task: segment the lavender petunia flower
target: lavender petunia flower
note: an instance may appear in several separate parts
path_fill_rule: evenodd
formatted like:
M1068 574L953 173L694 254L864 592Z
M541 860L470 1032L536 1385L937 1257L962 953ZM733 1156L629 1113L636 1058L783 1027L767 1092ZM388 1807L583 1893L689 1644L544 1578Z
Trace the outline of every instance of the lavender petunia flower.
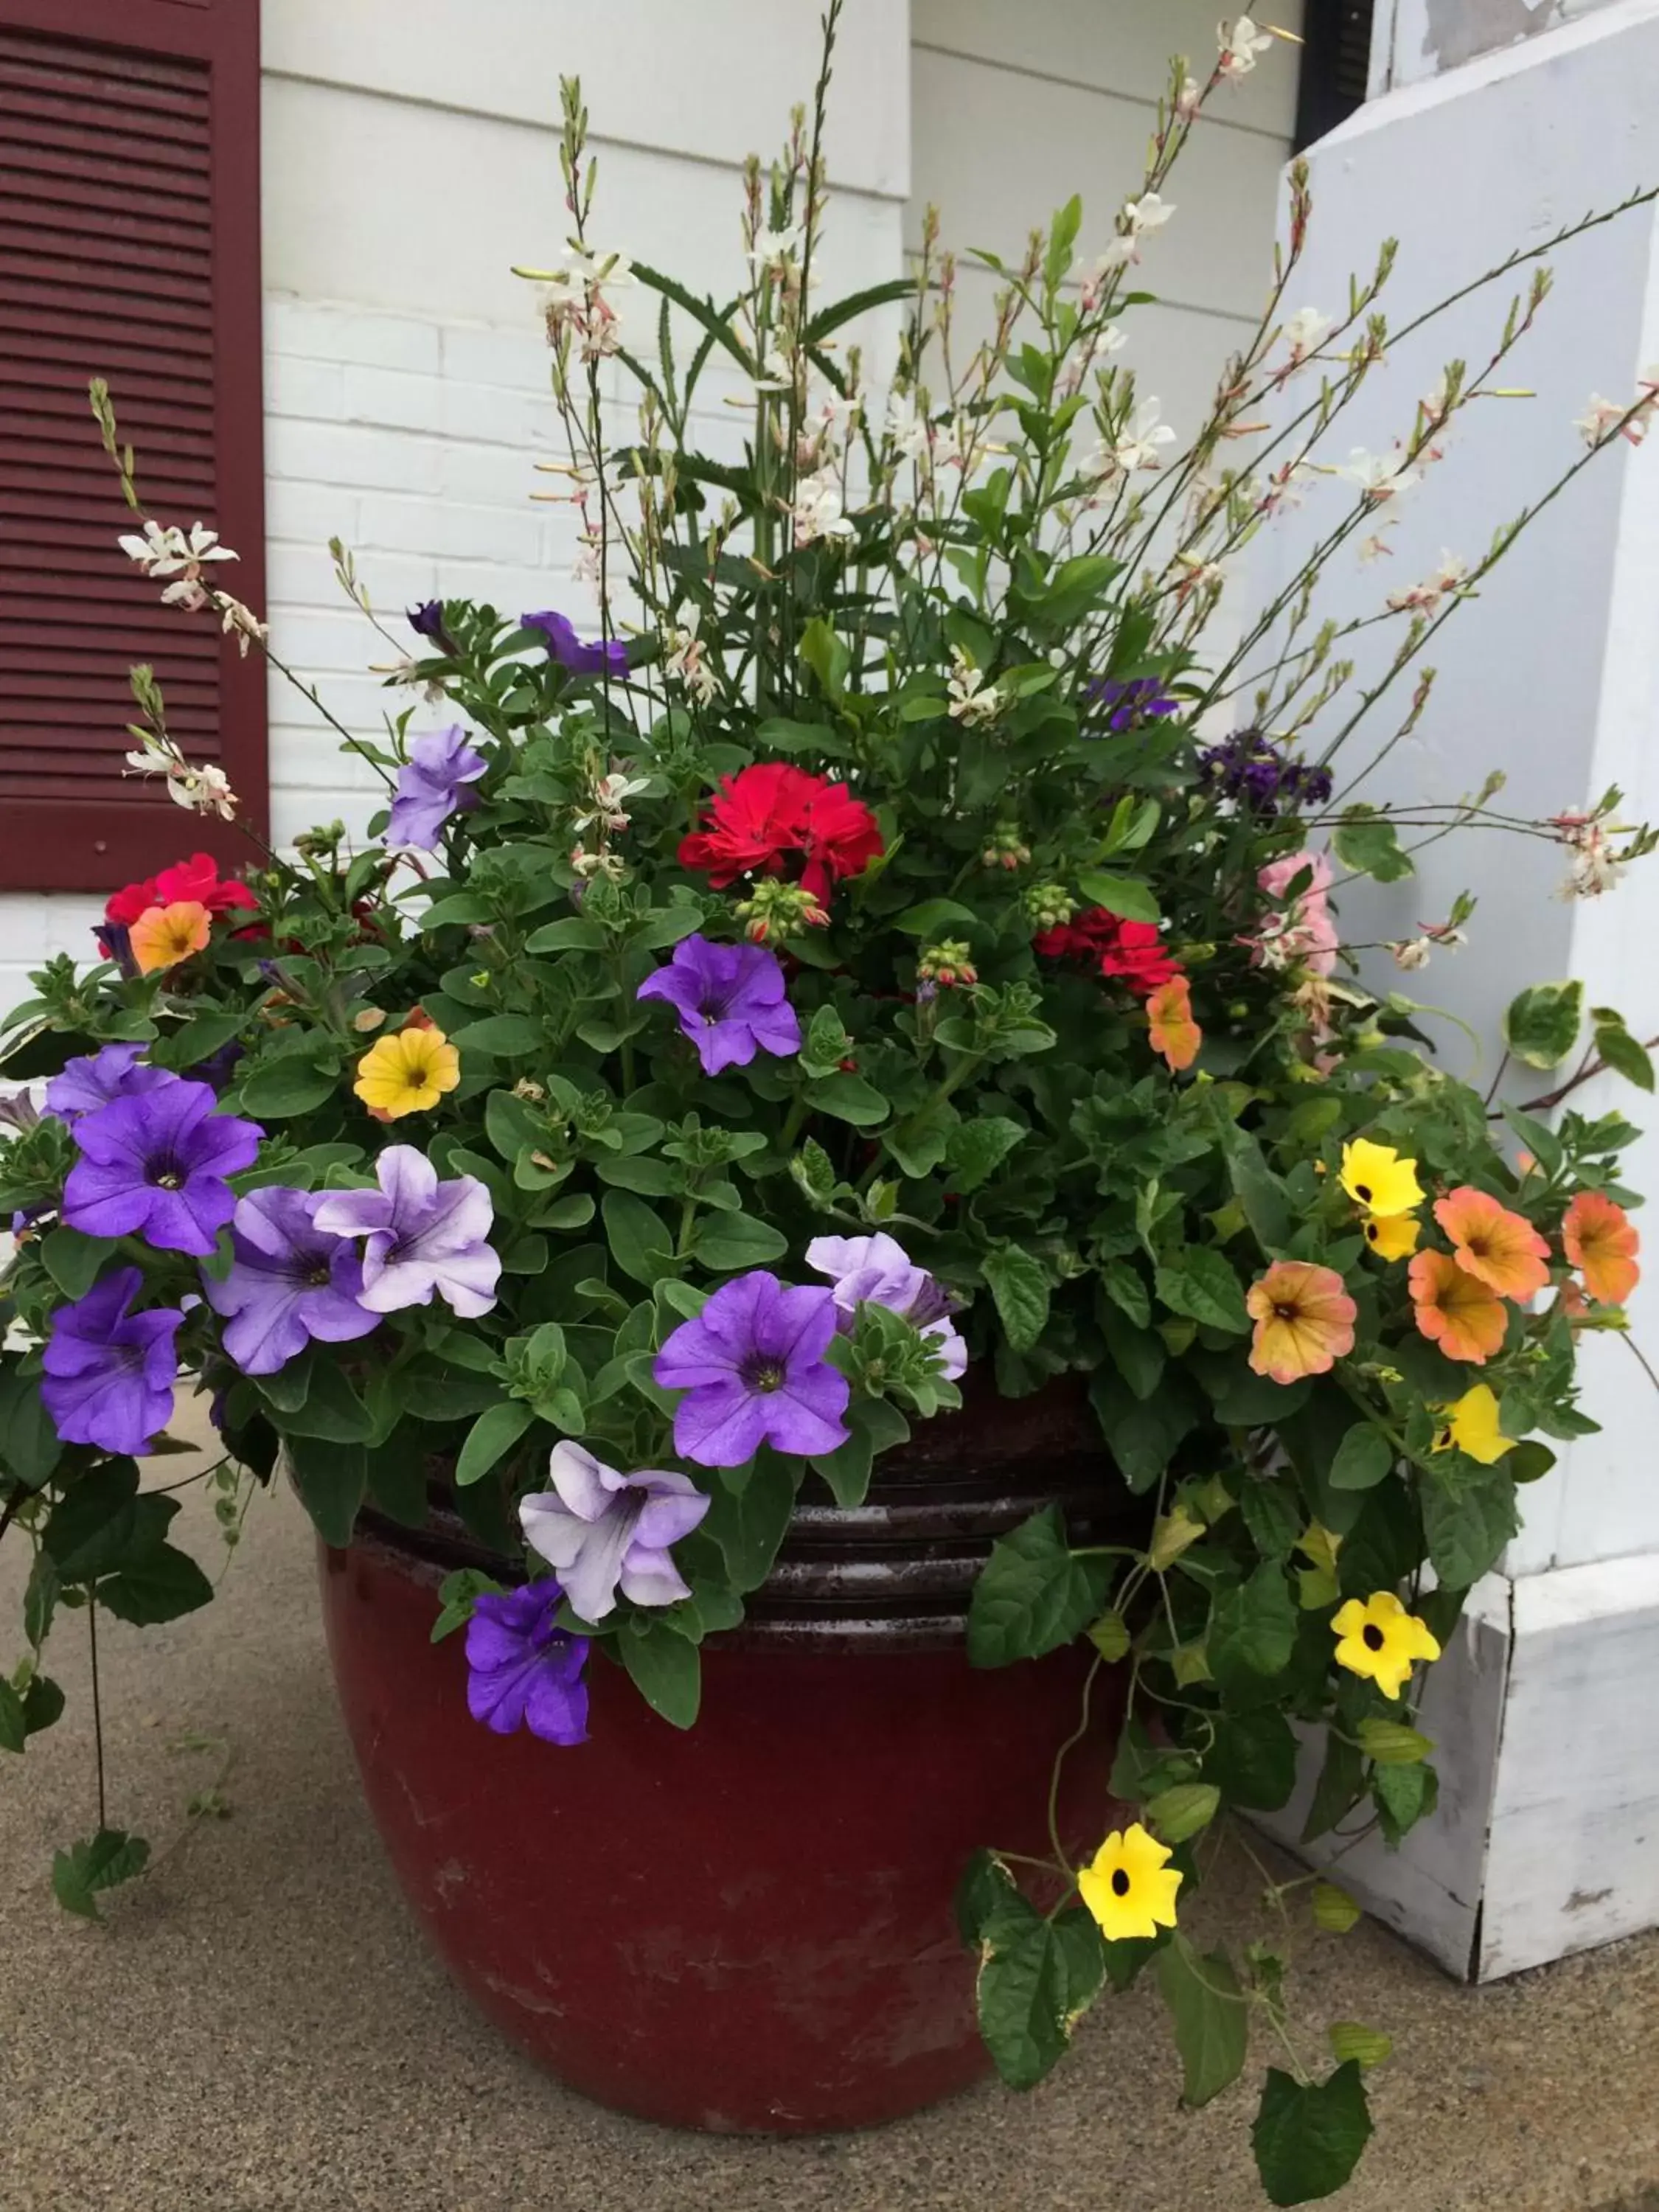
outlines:
M458 649L445 624L443 602L434 599L406 611L406 619L413 630L437 647L445 656L454 657Z
M685 1392L675 1411L674 1444L678 1454L707 1467L740 1466L766 1441L781 1451L807 1457L827 1452L846 1441L848 1432L842 1419L850 1396L849 1381L822 1356L836 1332L836 1308L828 1288L786 1286L764 1270L752 1272L720 1285L697 1316L675 1329L658 1354L652 1371L659 1387Z
M573 675L625 677L628 672L628 647L622 640L581 641L568 617L554 610L521 614L520 628L541 631L549 657Z
M554 1624L562 1593L558 1580L548 1577L502 1594L485 1592L476 1598L466 1632L465 1654L470 1671L467 1691L470 1713L500 1735L512 1734L523 1723L533 1735L556 1744L572 1745L586 1741L588 1693L581 1677L590 1641L560 1629Z
M315 1217L325 1196L279 1186L265 1186L239 1200L232 1221L234 1261L223 1280L204 1279L207 1303L228 1322L222 1334L225 1350L244 1375L260 1376L276 1373L314 1339L333 1342L354 1340L377 1328L380 1317L359 1303L364 1280L362 1258L349 1240L317 1229Z
M143 1281L139 1268L127 1267L108 1274L80 1299L57 1310L43 1357L42 1400L62 1440L126 1455L143 1454L172 1413L178 1361L173 1340L184 1315L176 1310L128 1310Z
M1159 679L1150 678L1126 679L1092 678L1083 685L1084 697L1092 705L1109 709L1106 721L1112 731L1121 733L1147 720L1164 718L1179 711L1180 702L1175 697L1164 695Z
M62 1215L66 1225L100 1237L138 1233L153 1247L203 1256L213 1251L217 1233L231 1218L236 1202L225 1178L253 1165L264 1132L252 1121L216 1113L216 1097L207 1085L179 1079L139 1096L121 1097L76 1120L73 1133L82 1156L66 1180Z
M470 811L478 804L478 794L470 787L486 774L488 763L482 756L468 745L459 725L418 737L410 748L410 758L401 769L383 841L389 848L434 850L445 823L457 812Z
M677 1007L683 1031L697 1048L704 1074L714 1075L731 1066L747 1066L759 1048L781 1056L798 1053L801 1041L799 1017L786 998L783 970L774 954L757 944L718 944L698 933L682 939L674 950L672 963L656 970L637 988L638 999L661 999Z
M553 1490L522 1498L519 1512L526 1541L539 1556L558 1570L569 1602L584 1620L598 1623L615 1610L617 1588L638 1606L668 1605L690 1594L669 1554L669 1547L700 1524L712 1501L683 1474L653 1469L623 1475L573 1442L562 1439L550 1452L549 1468Z
M179 1079L173 1073L145 1063L141 1057L146 1048L139 1043L120 1042L103 1046L95 1054L71 1059L46 1086L46 1111L70 1123L120 1098L137 1096L167 1086Z
M839 1327L849 1332L860 1302L878 1304L902 1316L933 1343L940 1358L945 1377L954 1382L965 1371L968 1362L966 1344L951 1322L953 1307L948 1293L927 1271L914 1265L896 1239L881 1232L856 1237L821 1237L808 1243L805 1257L810 1267L832 1279L832 1296L842 1318Z
M430 1303L435 1291L461 1316L474 1317L492 1309L501 1261L487 1240L494 1216L489 1191L478 1179L466 1175L440 1184L434 1164L411 1146L391 1146L377 1157L380 1189L325 1193L313 1218L315 1228L330 1235L365 1237L360 1304L377 1315Z

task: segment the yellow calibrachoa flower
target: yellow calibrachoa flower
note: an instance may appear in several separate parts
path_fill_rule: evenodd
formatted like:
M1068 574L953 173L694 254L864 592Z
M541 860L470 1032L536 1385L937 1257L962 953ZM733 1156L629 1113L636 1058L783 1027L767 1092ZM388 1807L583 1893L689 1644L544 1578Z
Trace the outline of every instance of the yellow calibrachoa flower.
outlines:
M1441 1647L1425 1622L1409 1613L1392 1591L1378 1591L1364 1601L1352 1598L1334 1615L1331 1626L1338 1638L1334 1656L1338 1664L1359 1676L1372 1679L1390 1701L1400 1698L1417 1660L1433 1662L1441 1656Z
M1358 1138L1344 1146L1340 1178L1345 1190L1371 1216L1385 1218L1407 1213L1424 1202L1425 1194L1417 1179L1415 1158L1402 1158L1395 1149Z
M1166 1870L1172 1852L1155 1839L1139 1822L1126 1830L1109 1832L1091 1864L1078 1877L1080 1897L1108 1941L1153 1936L1159 1927L1176 1925L1176 1897L1183 1878L1179 1870Z
M359 1062L354 1092L376 1116L392 1120L435 1106L443 1094L456 1088L459 1081L459 1057L457 1049L435 1026L409 1025L393 1034L379 1038Z
M1492 1465L1515 1447L1516 1439L1505 1436L1499 1426L1499 1403L1491 1387L1483 1383L1473 1387L1456 1401L1438 1408L1442 1419L1434 1436L1432 1449L1437 1452L1454 1448L1484 1465Z
M206 948L210 938L210 915L205 905L193 900L149 908L130 927L129 941L131 954L141 973L150 974L168 969Z
M1392 1261L1409 1255L1415 1251L1420 1231L1420 1224L1409 1213L1390 1216L1365 1215L1361 1224L1369 1248L1384 1261Z

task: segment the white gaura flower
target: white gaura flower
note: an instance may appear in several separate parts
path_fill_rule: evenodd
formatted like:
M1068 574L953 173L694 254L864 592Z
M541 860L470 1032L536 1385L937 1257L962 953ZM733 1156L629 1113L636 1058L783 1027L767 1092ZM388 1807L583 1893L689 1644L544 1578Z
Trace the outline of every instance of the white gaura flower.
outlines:
M1259 57L1273 45L1273 35L1259 30L1251 17L1242 15L1230 28L1224 20L1218 27L1218 42L1221 52L1218 68L1224 78L1235 82L1254 70Z
M1006 702L997 686L985 683L984 674L959 647L952 648L953 666L947 685L950 717L969 727L988 724L1001 712Z
M1592 392L1585 414L1575 419L1573 427L1579 431L1586 445L1594 447L1607 441L1619 427L1626 410L1625 405L1607 400L1598 393Z
M1439 568L1420 583L1389 594L1385 604L1391 611L1434 612L1444 597L1458 589L1468 576L1468 564L1448 551L1443 551Z
M800 549L819 539L843 540L854 536L854 525L846 517L841 487L831 472L824 471L800 480L791 511L795 546Z
M689 695L704 706L716 696L717 680L704 657L703 647L694 625L687 628L667 627L662 633L664 674L678 682Z
M1634 447L1644 441L1655 412L1659 410L1659 365L1644 370L1638 380L1638 400L1616 404L1593 392L1587 412L1574 422L1587 444L1593 448L1607 442L1615 431Z
M1175 204L1164 201L1155 190L1125 203L1119 219L1119 228L1097 261L1092 276L1085 282L1085 308L1091 305L1108 274L1139 261L1139 241L1146 234L1162 228L1176 211Z
M196 521L187 535L176 526L163 528L152 519L145 519L143 536L123 534L117 542L147 576L168 577L181 574L199 574L204 563L238 559L238 554L218 543L217 532Z
M251 644L266 644L269 635L268 625L258 619L246 605L228 593L216 592L212 594L213 604L222 617L222 627L224 635L235 635L240 656L246 659Z
M1176 431L1159 420L1159 401L1153 396L1141 404L1134 425L1121 425L1109 446L1104 439L1098 441L1093 461L1097 471L1103 479L1139 471L1156 471L1162 465L1162 448L1176 442Z
M757 270L777 270L799 259L804 237L803 226L794 225L783 229L762 228L757 232L753 244L747 251L747 258Z
M1571 854L1569 873L1561 887L1561 896L1566 899L1597 897L1613 887L1625 872L1626 861L1611 845L1608 829L1596 817L1569 813L1552 818L1552 823Z
M1420 471L1407 465L1401 455L1372 455L1358 447L1352 450L1349 462L1332 472L1357 484L1370 502L1379 506L1420 482Z
M1169 222L1176 210L1174 204L1164 201L1155 190L1143 195L1139 199L1125 202L1123 215L1132 232L1138 236L1146 232L1160 228Z
M1387 947L1396 966L1405 971L1417 971L1426 968L1430 962L1431 952L1431 940L1425 936L1419 936L1410 940L1389 941Z
M1283 326L1282 334L1287 348L1291 366L1299 365L1317 349L1324 337L1333 326L1332 318L1310 307L1304 307L1288 319Z
M619 834L629 828L631 817L626 810L628 802L647 789L648 779L630 777L615 769L596 779L592 787L590 808L572 817L572 828L580 832L601 823L607 833Z
M168 795L179 806L202 814L215 813L226 821L234 820L238 802L223 771L211 763L197 769L186 762L171 739L153 731L144 733L139 748L127 752L124 757L130 771L145 775L160 775L166 779Z
M591 362L618 351L622 343L618 317L605 294L632 286L635 282L629 258L618 252L591 253L573 247L568 264L556 270L533 272L541 286L541 303L550 341L556 341L567 326L576 337L582 359Z
M1175 113L1179 119L1189 122L1198 114L1203 98L1203 88L1193 76L1186 76L1175 100Z
M755 393L780 392L792 391L796 380L797 370L794 358L775 340L768 343L759 365L760 374L750 380Z
M883 434L897 454L915 462L930 450L930 429L927 420L920 415L911 397L896 392L889 393Z

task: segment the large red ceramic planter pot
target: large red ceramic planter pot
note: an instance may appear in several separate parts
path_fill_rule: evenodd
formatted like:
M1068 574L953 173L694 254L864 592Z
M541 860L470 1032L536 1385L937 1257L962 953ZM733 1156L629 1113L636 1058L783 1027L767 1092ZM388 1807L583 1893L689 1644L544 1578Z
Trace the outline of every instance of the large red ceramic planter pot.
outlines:
M410 1532L366 1517L349 1550L323 1552L323 1606L337 1684L371 1810L401 1885L447 1965L483 2010L559 2079L605 2104L659 2122L703 2130L780 2133L859 2128L905 2115L973 2082L988 2070L974 2021L973 1965L955 1929L951 1901L966 1859L981 1843L1045 1855L1047 1792L1054 1752L1076 1727L1085 1665L1075 1650L989 1673L969 1668L963 1646L967 1589L994 1537L1054 1498L1084 1528L1109 1511L1115 1478L1078 1402L1063 1392L938 1420L855 1511L805 1505L743 1631L705 1644L702 1711L693 1730L678 1732L652 1712L615 1666L593 1666L589 1742L568 1750L489 1732L468 1716L460 1637L431 1644L436 1583L471 1551L453 1525ZM1067 1761L1061 1826L1074 1856L1102 1832L1114 1716L1111 1690L1096 1694L1091 1741Z

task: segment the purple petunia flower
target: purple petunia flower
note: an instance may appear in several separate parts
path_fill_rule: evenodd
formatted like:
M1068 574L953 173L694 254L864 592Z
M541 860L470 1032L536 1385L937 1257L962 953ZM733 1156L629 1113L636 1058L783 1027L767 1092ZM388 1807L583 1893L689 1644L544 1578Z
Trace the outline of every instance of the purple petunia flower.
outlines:
M507 1592L480 1594L475 1600L466 1633L465 1654L469 1667L468 1705L472 1716L500 1735L512 1734L523 1723L536 1735L556 1744L574 1745L586 1741L589 1692L581 1678L590 1642L554 1625L562 1594L559 1582L550 1577Z
M487 1240L493 1221L492 1202L485 1184L468 1175L440 1183L434 1164L413 1146L392 1145L380 1152L376 1162L380 1188L324 1194L313 1218L315 1228L326 1234L365 1237L360 1304L378 1315L431 1302L435 1292L462 1316L474 1317L493 1308L501 1259Z
M573 675L625 677L628 672L628 647L621 640L581 641L568 617L554 610L521 614L520 628L541 631L549 657Z
M1304 763L1289 756L1279 744L1259 731L1247 730L1200 753L1200 763L1203 783L1245 811L1267 818L1276 817L1281 806L1295 810L1304 805L1322 805L1331 798L1334 777L1328 766Z
M434 851L443 826L456 812L470 811L478 804L478 794L470 787L486 773L488 763L466 744L464 732L458 725L417 738L410 748L410 759L401 767L383 842L390 848Z
M758 945L716 943L698 933L682 939L675 948L671 964L657 969L638 987L638 999L662 999L678 1008L682 1030L697 1048L704 1074L713 1075L731 1066L747 1066L759 1048L781 1056L798 1053L801 1041L799 1018L786 998L783 970L773 953Z
M377 1328L380 1317L359 1303L364 1274L360 1254L348 1239L318 1229L314 1217L325 1197L278 1185L258 1188L238 1201L232 1220L234 1263L223 1280L204 1279L207 1303L228 1322L222 1334L225 1349L244 1375L275 1374L314 1339L334 1342L354 1340Z
M406 611L406 619L413 630L437 647L445 656L454 657L458 649L445 624L443 602L434 599Z
M560 1573L569 1602L584 1620L599 1623L614 1610L617 1588L636 1605L668 1605L690 1594L669 1554L669 1547L700 1524L712 1501L683 1474L653 1469L623 1475L573 1442L562 1439L551 1450L548 1468L554 1489L520 1500L520 1519L527 1544Z
M1123 680L1103 678L1091 679L1083 685L1084 697L1092 705L1111 709L1107 717L1109 729L1121 733L1146 720L1168 716L1179 711L1179 700L1163 694L1161 682L1153 677Z
M46 1086L46 1111L71 1124L84 1115L96 1111L118 1098L133 1097L165 1087L179 1079L173 1073L146 1064L141 1057L146 1048L139 1043L118 1042L104 1046L94 1054L71 1059Z
M217 1233L231 1218L236 1202L225 1178L252 1166L264 1131L252 1121L216 1113L216 1096L207 1085L179 1079L139 1096L121 1097L76 1120L73 1134L82 1156L65 1180L63 1210L64 1223L88 1235L107 1237L137 1233L154 1247L204 1256L214 1250Z
M740 1466L766 1441L785 1452L808 1457L830 1451L846 1441L848 1432L842 1419L851 1393L848 1379L822 1356L836 1332L836 1307L828 1288L786 1286L763 1269L729 1280L710 1297L699 1315L675 1329L657 1355L652 1372L659 1387L685 1392L675 1411L674 1444L678 1454L707 1467Z
M133 979L140 973L131 950L129 926L106 920L92 926L94 939L103 958L117 965L125 977Z
M173 1339L184 1316L178 1310L128 1310L143 1284L140 1269L125 1267L106 1276L80 1299L57 1310L43 1357L42 1400L61 1439L125 1455L143 1454L171 1417L178 1364Z
M860 1303L878 1304L903 1316L936 1347L945 1379L955 1381L965 1371L968 1362L966 1344L951 1322L953 1306L948 1293L927 1271L914 1265L896 1239L881 1232L856 1237L821 1237L809 1243L805 1255L808 1265L832 1279L832 1293L843 1333L851 1330Z

